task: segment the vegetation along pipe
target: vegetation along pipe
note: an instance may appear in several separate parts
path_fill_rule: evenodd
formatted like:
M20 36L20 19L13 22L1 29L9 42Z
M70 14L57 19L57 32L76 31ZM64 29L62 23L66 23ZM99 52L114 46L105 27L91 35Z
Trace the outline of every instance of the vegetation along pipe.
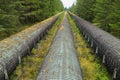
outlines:
M30 51L37 41L39 41L39 39L43 37L43 35L56 21L60 14L58 14L54 16L41 22L36 24L31 27L24 30L14 35L10 36L10 37L5 39L1 41L0 42L0 80L4 80L8 79L8 75L15 69L19 62L20 64L21 62L21 58L30 53Z
M113 75L113 79L118 80L120 80L120 40L117 38L106 32L95 26L94 26L90 23L77 16L74 14L70 13L70 14L75 21L77 25L81 31L82 33L87 34L87 36L89 39L89 45L90 43L92 47L96 53L96 55L97 55L101 58L103 63L105 64L107 68Z

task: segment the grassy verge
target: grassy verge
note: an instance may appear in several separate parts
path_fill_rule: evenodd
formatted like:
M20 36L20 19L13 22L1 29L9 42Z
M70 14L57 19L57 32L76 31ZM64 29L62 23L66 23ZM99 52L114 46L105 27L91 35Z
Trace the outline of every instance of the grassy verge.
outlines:
M77 28L74 22L71 18L72 17L68 16L69 21L72 27L71 26L74 37L74 40L76 48L78 55L79 61L81 65L83 75L84 79L85 80L111 80L111 79L105 67L103 65L102 68L100 68L101 64L100 59L98 58L94 61L95 56L92 50L90 49L92 48L88 48L88 45L85 41L80 33L79 29Z
M51 43L57 31L59 24L60 24L63 17L63 14L62 14L52 28L52 29L49 30L47 35L46 35L45 39L40 41L36 46L36 47L32 49L31 55L26 57L27 58L22 59L22 62L16 69L10 77L10 80L35 80L36 77L38 73L42 63L43 63L43 61L49 49Z

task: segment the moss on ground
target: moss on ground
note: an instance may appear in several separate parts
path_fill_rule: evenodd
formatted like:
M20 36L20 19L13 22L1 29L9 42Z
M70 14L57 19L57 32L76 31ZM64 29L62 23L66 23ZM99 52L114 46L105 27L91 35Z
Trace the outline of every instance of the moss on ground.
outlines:
M110 75L109 75L107 70L104 65L103 67L102 65L102 68L100 68L101 66L101 62L99 58L98 57L95 61L94 58L95 60L95 56L92 50L90 49L92 48L89 48L87 43L85 41L80 33L79 29L77 28L75 23L74 22L71 18L72 17L68 16L69 21L72 27L71 26L74 37L74 40L76 48L78 55L79 60L81 67L84 79L85 80L111 80Z
M52 28L52 29L49 30L44 40L42 40L35 46L36 47L32 49L31 53L32 54L22 59L22 62L16 69L10 77L10 80L35 80L39 71L39 70L41 66L48 51L52 41L57 31L59 24L60 24L63 17L63 14L62 14Z

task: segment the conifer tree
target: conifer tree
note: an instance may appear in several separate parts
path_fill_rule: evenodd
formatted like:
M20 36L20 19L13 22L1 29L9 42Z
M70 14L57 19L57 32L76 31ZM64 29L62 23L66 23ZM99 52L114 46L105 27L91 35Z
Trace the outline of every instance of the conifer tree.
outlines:
M63 6L61 0L0 0L0 39L2 35L3 37L8 36L14 33L19 31L23 25L26 25L34 23L45 19L56 14L57 13L63 10Z

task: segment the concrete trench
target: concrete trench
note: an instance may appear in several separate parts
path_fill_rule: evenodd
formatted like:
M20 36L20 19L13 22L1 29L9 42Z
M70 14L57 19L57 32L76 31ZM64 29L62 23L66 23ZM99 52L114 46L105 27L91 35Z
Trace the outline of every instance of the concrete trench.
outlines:
M65 15L59 27L59 29L52 43L47 56L46 57L42 66L36 79L37 80L83 80L82 74L81 71L80 65L78 61L77 54L76 56L76 51L73 38L69 22L68 21L66 14L67 16L66 12Z

